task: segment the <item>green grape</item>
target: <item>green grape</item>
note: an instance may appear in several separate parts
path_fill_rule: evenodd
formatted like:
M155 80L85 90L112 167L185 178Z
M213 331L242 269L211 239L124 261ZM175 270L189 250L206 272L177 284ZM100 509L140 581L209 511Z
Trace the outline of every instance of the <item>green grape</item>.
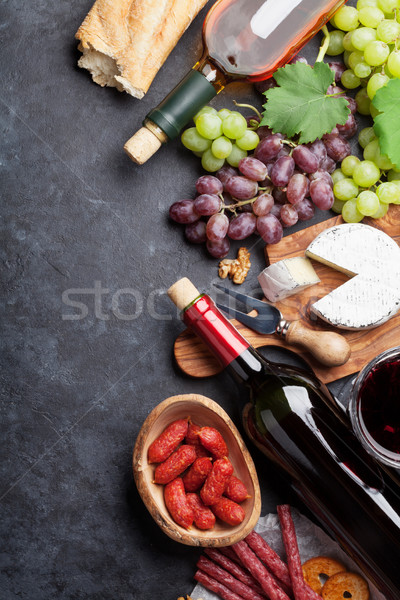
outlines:
M355 166L352 177L357 186L368 188L375 184L379 179L381 174L379 168L372 161L368 160L364 160Z
M346 69L343 73L341 77L341 81L344 86L345 87L349 89L353 89L359 86L360 84L360 78L357 77L351 69Z
M190 127L183 132L181 136L181 140L183 145L188 149L194 152L203 152L208 149L211 145L211 140L205 138L200 135L195 127Z
M352 32L352 36L351 41L352 44L357 50L364 51L368 43L377 39L377 33L375 29L368 27L360 27Z
M357 3L357 8L359 11L364 8L369 7L378 7L378 0L358 0Z
M222 136L217 138L212 142L211 149L212 152L216 158L223 159L227 158L230 154L232 150L232 143L227 137Z
M226 159L229 165L236 168L238 165L241 159L247 156L247 152L244 150L240 148L234 143L232 146L232 150L230 154Z
M387 66L390 72L393 77L400 78L400 50L398 49L394 49L389 55L387 62Z
M349 31L353 30L357 28L359 24L358 16L358 12L356 8L348 6L342 6L335 14L335 23L337 28L345 31Z
M378 150L375 156L374 163L382 170L387 171L393 168L394 165L386 155L381 154L380 149L378 144Z
M366 88L362 88L356 93L355 98L357 105L357 110L360 114L365 115L370 115L371 102L368 96Z
M197 157L201 158L203 156L203 152L201 151L192 151L193 154Z
M342 172L341 168L337 168L331 175L332 180L334 184L341 180L346 178L346 175Z
M376 193L378 198L381 203L387 204L394 203L396 204L400 202L400 188L393 182L384 182L379 185L376 189Z
M356 200L356 206L360 213L365 216L371 216L375 214L379 207L380 202L377 194L369 190L365 190L359 194Z
M389 207L389 205L381 203L380 202L378 209L371 217L375 219L378 219L386 215L388 211Z
M360 63L365 63L366 65L363 52L359 51L355 51L351 52L348 58L348 62L349 68L354 70L354 67Z
M359 10L359 19L362 25L369 27L376 28L379 24L385 17L384 13L379 8L375 7L366 7Z
M350 52L355 51L355 47L353 46L351 41L352 35L353 32L351 31L346 33L342 41L345 52L346 51Z
M363 216L357 208L356 202L356 198L351 199L345 202L342 208L342 216L345 222L351 223L355 223L360 222L363 218Z
M373 127L365 127L359 132L358 141L361 147L364 148L367 146L369 142L373 140L376 136Z
M366 45L364 52L364 57L367 63L372 66L377 66L382 65L386 61L388 57L390 52L390 48L385 42L379 41L371 41Z
M400 172L393 169L392 169L388 171L387 176L388 181L391 182L400 181Z
M349 66L349 62L348 64L349 57L352 51L354 51L354 49L351 51L344 50L346 51L343 54L343 61L345 65L348 69Z
M386 85L389 80L388 76L381 73L374 73L370 78L367 85L367 89L368 97L372 100L378 90Z
M225 159L222 159L215 157L210 148L203 153L202 157L201 162L203 169L209 172L215 172L219 170L224 165Z
M336 198L335 197L334 202L331 208L335 213L340 214L342 213L343 207L345 203L346 202L341 201Z
M242 137L236 140L237 146L243 150L248 150L246 151L254 150L257 146L260 141L258 134L254 131L247 129Z
M196 128L199 134L204 137L212 140L222 135L222 125L223 123L217 114L204 113L197 117L196 124Z
M351 199L358 195L358 186L354 183L353 179L347 177L335 183L333 188L334 196L338 199L342 201L346 201Z
M378 5L381 10L386 13L391 14L394 9L399 8L400 8L398 0L378 0Z
M345 157L342 162L341 165L341 169L344 175L348 176L346 177L351 177L353 173L354 169L357 164L359 164L360 160L357 156L353 155L348 155L350 156Z
M230 110L226 108L223 108L219 110L217 114L218 114L219 118L223 121L227 116L231 114L231 112Z
M380 111L374 107L374 106L371 102L370 110L371 116L374 119L379 113L380 115Z
M222 123L222 128L223 134L227 137L231 139L238 139L243 136L247 129L247 123L245 118L238 112L232 110L231 114L226 117Z
M365 146L363 154L363 158L370 161L375 162L375 158L377 153L379 150L379 143L378 139L375 137Z
M196 123L197 120L200 115L207 114L211 114L216 115L217 113L216 109L210 106L206 105L207 106L202 107L195 115L192 120Z
M368 77L371 73L372 70L370 66L365 63L358 63L354 68L354 74L360 79Z
M400 24L392 19L385 19L381 21L377 28L377 35L378 39L388 44L391 44L395 42L396 38L398 38L400 34Z
M386 155L382 155L380 148L379 141L376 137L365 147L363 155L365 160L370 160L376 164L381 170L387 170L392 169L393 165Z
M332 56L336 56L344 52L344 48L343 43L343 39L345 35L344 32L336 29L332 31L331 30L330 35L329 44L325 54Z

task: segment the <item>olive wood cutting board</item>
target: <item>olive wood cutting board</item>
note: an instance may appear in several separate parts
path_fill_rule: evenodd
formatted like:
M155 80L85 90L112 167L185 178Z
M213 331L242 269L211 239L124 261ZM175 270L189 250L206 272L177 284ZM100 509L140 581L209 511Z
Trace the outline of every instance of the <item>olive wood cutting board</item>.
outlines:
M351 331L334 328L312 316L309 309L310 305L346 281L348 277L344 274L318 262L312 261L321 282L275 304L285 319L292 320L300 319L309 327L316 330L334 330L344 335L351 347L351 356L345 364L335 367L327 367L320 364L308 353L295 346L290 345L276 335L266 335L255 332L233 319L231 321L244 337L255 347L270 345L285 347L299 354L309 363L320 380L327 383L359 371L364 365L384 350L400 344L400 312L382 325L372 329ZM176 338L174 349L175 358L180 368L188 375L201 378L214 375L222 371L222 367L199 338L187 329ZM284 237L278 244L266 246L266 260L269 265L285 258L303 255L307 247L316 236L324 230L343 222L341 215ZM389 235L400 245L400 206L392 205L386 216L378 220L366 218L364 222L380 229Z

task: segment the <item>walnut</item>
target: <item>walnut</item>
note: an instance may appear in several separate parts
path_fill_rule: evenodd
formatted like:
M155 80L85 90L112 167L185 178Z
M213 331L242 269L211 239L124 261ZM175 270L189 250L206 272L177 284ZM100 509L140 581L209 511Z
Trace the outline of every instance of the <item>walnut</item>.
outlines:
M236 284L242 284L245 280L251 265L250 260L250 252L245 247L241 247L238 252L237 259L223 259L219 264L219 277L223 279L229 277Z

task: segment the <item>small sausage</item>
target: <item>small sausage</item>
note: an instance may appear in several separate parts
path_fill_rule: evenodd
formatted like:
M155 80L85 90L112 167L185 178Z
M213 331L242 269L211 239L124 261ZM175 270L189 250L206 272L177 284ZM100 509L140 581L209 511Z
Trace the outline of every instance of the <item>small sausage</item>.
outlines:
M229 460L225 457L217 460L213 463L212 468L200 492L201 499L206 506L214 504L220 499L229 479L233 473L233 467Z
M202 445L212 454L214 458L219 459L228 456L229 453L228 448L222 436L218 430L212 427L202 427L198 433L198 437Z
M194 492L198 490L203 484L206 479L212 468L212 461L211 457L202 457L196 459L188 471L183 477L183 481L186 492Z
M224 495L235 502L240 503L250 497L247 489L244 483L238 478L234 475L232 475L228 482L224 492Z
M203 504L203 503L197 493L188 493L186 497L189 505L192 510L194 514L194 523L198 528L202 530L206 530L210 529L214 527L216 521L215 516L211 510Z
M194 448L189 445L182 445L176 450L162 463L156 467L154 475L154 483L161 484L167 484L177 477L196 460L196 453Z
M188 427L188 419L181 419L173 422L168 426L164 430L152 443L149 447L148 452L148 463L160 463L166 460L184 439L187 433Z
M194 423L189 423L188 430L185 439L185 443L194 446L196 450L197 457L199 458L211 455L206 449L201 443L199 439L198 434L202 427Z
M234 526L239 524L243 521L245 517L245 513L242 507L238 504L227 498L221 497L216 503L211 506L211 509L217 518L230 525Z
M165 486L164 491L164 498L166 506L173 520L179 525L187 529L191 528L194 518L194 512L188 503L184 488L183 483L181 478L176 478Z

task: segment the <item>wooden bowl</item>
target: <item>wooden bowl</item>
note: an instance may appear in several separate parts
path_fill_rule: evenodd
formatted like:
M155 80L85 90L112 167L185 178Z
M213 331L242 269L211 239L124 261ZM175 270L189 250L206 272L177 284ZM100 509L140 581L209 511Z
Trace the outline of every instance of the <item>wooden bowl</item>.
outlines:
M177 541L190 546L217 547L230 545L244 538L254 527L260 515L261 507L261 498L259 485L254 463L237 429L226 412L213 400L197 394L188 394L170 397L157 405L144 422L136 441L133 453L133 471L137 488L148 510L156 522L169 537ZM213 426L223 435L229 450L229 458L234 468L234 474L242 480L248 489L250 497L241 504L246 514L244 521L239 526L230 526L218 520L213 529L204 532L193 525L188 531L176 524L170 516L164 502L164 486L153 483L154 470L156 465L148 463L147 456L149 446L172 421L190 416L193 422L201 426Z

